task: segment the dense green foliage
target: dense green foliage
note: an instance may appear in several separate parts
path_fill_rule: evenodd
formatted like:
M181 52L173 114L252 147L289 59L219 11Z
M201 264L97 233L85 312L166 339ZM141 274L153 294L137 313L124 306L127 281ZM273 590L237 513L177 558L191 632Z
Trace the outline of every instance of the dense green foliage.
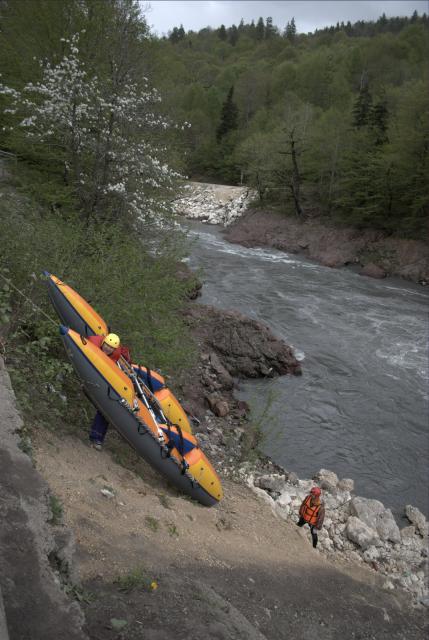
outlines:
M173 30L169 38L151 41L154 60L152 76L175 114L193 124L187 135L187 171L191 176L237 183L243 181L257 188L261 200L284 211L303 216L321 215L338 223L380 228L390 233L419 237L427 230L429 187L429 107L427 97L429 48L428 17L415 14L409 18L388 18L384 15L376 22L342 23L307 35L297 33L293 17L279 30L270 19L234 26L178 34ZM235 107L235 127L226 126L228 104Z
M181 312L188 284L176 277L179 242L160 237L156 240L158 256L142 248L144 237L136 230L132 236L118 223L86 225L74 214L63 220L56 213L41 209L38 203L16 193L16 187L3 188L0 203L0 236L3 240L0 262L0 346L14 380L14 386L25 409L29 410L32 420L44 419L52 422L65 412L70 420L74 412L78 417L85 409L71 365L67 361L59 336L59 321L49 302L42 272L45 268L61 277L88 299L130 348L135 361L177 376L178 372L189 365L194 350L181 319ZM68 406L60 399L63 394L69 398Z
M77 420L86 424L88 416L58 337L57 322L49 305L40 273L44 268L60 276L85 295L131 347L136 359L173 374L186 364L193 354L180 312L187 286L177 275L177 262L184 254L184 239L170 225L169 199L176 188L177 171L185 171L192 176L235 183L242 181L256 188L261 203L304 218L319 214L337 223L379 228L390 233L420 238L427 230L428 197L429 110L427 97L428 25L427 16L340 24L309 35L298 34L293 16L279 31L271 19L186 33L181 24L166 38L151 37L138 0L0 0L0 149L16 155L18 162L10 165L11 181L2 180L0 207L0 343L22 403L31 409L32 420L49 416L52 421L76 412ZM31 404L33 394L46 401ZM0 175L7 164L0 158ZM174 123L191 122L190 129Z
M193 358L193 347L181 314L189 284L178 276L177 264L186 253L185 237L173 227L167 200L175 184L180 130L162 113L162 103L146 78L150 64L146 23L135 0L23 0L19 2L6 0L0 3L1 27L0 149L17 155L17 163L9 163L0 156L0 347L13 378L14 387L30 422L77 423L86 430L93 410L83 398L59 338L58 320L48 301L46 288L41 273L45 269L62 278L89 300L131 349L133 360L176 376Z

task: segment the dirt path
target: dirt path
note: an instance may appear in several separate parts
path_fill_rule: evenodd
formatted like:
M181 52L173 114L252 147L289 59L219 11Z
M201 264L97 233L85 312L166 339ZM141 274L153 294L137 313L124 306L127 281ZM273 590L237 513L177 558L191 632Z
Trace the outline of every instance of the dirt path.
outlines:
M68 436L61 439L51 432L39 431L34 441L36 465L64 506L64 522L75 532L80 573L84 592L91 591L92 597L83 600L90 638L108 640L115 638L155 640L211 638L230 639L280 639L387 638L423 638L423 612L410 609L406 594L392 594L382 590L382 577L360 566L333 565L312 549L304 532L274 516L269 506L244 487L224 479L225 498L216 508L207 509L181 496L143 462L138 468L139 476L115 463L109 451L97 452L78 439ZM150 589L151 581L156 581L157 589ZM106 490L115 495L106 498ZM111 443L116 438L109 433Z

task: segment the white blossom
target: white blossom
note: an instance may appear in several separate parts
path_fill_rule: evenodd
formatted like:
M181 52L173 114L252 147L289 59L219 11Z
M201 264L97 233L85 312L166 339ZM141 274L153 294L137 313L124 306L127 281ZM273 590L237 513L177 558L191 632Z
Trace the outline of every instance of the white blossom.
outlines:
M17 125L32 142L43 145L48 138L62 154L61 162L83 203L103 197L99 206L116 207L120 202L121 210L133 213L143 220L158 217L166 208L159 196L174 186L174 181L181 176L170 168L166 160L168 149L156 143L153 134L177 126L159 114L156 106L161 100L159 93L148 86L148 81L144 77L143 90L133 83L128 83L117 92L109 90L96 76L90 77L79 57L79 33L68 39L62 39L68 45L68 51L57 65L42 62L42 78L40 82L28 83L21 92L0 84L0 92L8 97L11 103L6 111L12 115L16 113L20 116ZM180 128L191 126L185 122Z

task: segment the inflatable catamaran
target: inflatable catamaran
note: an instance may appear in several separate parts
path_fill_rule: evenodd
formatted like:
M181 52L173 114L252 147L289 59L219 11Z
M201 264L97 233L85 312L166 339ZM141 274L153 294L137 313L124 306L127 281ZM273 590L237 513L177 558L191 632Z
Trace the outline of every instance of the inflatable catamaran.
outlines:
M60 328L61 337L68 356L83 386L85 392L92 402L147 462L164 475L181 490L208 507L215 504L223 497L222 486L214 469L200 448L182 408L170 391L166 390L167 396L171 395L175 402L168 400L171 406L170 417L164 412L162 402L168 407L163 398L158 396L165 388L152 393L145 383L145 377L137 376L137 365L130 365L122 358L118 365L86 337L95 333L102 335L108 333L107 325L88 303L69 287L50 274L44 273L48 276L49 295L54 307L64 324ZM187 430L172 421L171 415L185 415ZM65 326L66 322L74 327Z
M63 325L67 326L83 336L106 335L110 332L107 324L101 316L94 310L92 306L71 287L55 276L45 271L44 274L47 278L48 292L49 298ZM140 365L133 365L136 375L155 397L168 421L179 426L184 432L193 433L187 415L174 395L166 386L164 378L158 373Z

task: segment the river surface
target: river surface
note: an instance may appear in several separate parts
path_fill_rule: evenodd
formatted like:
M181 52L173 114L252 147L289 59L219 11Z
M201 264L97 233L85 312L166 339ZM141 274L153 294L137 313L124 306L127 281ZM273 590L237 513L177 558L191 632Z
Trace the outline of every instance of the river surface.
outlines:
M268 380L247 381L240 384L239 397L249 402L253 420L259 421L265 435L263 449L273 460L302 478L308 478L321 468L335 471L339 477L354 478L356 494L380 500L399 516L405 504L417 505L428 517L428 458L429 446L428 423L428 313L429 291L420 286L398 280L375 280L363 277L347 269L331 269L274 249L246 248L225 242L219 229L198 223L191 223L190 232L194 241L190 262L191 268L202 268L204 284L201 303L239 311L268 325L276 335L294 348L296 357L302 361L303 377L284 376Z

